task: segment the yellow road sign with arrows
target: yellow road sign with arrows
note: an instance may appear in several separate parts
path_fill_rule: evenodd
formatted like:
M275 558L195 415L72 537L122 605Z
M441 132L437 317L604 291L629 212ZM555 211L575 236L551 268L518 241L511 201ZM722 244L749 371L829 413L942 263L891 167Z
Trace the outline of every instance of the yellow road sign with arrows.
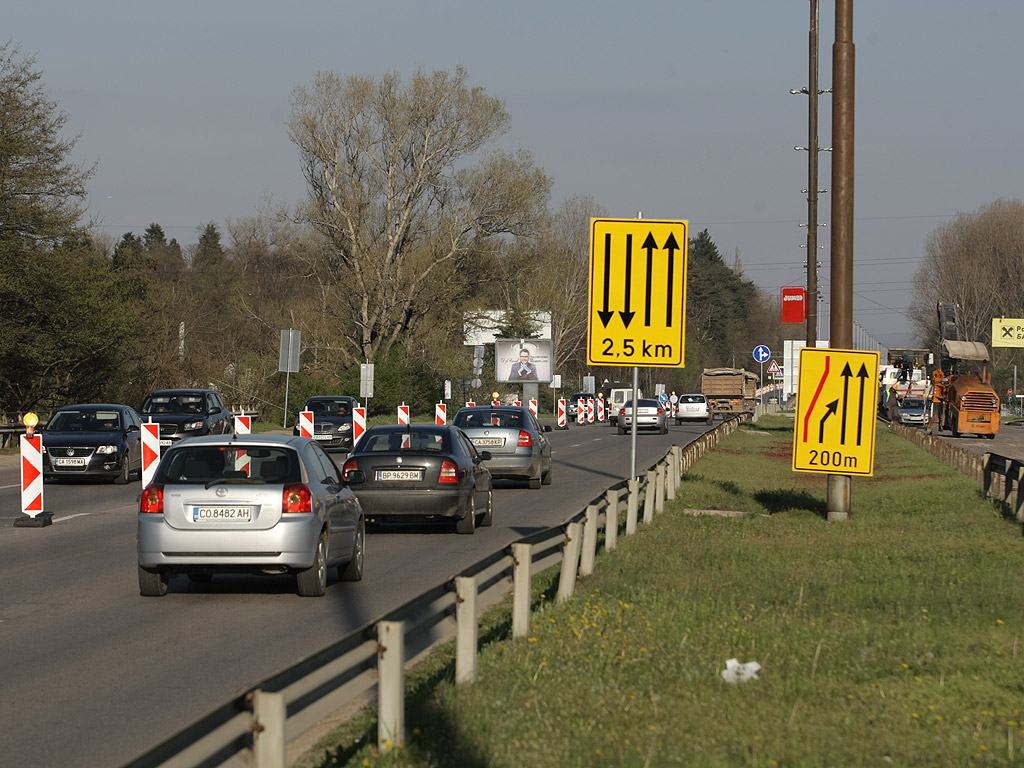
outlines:
M804 347L800 351L800 358L792 467L794 471L848 475L873 476L878 388L879 352Z
M685 359L685 309L687 266L688 222L682 220L606 219L591 220L591 247L588 328L588 363L595 365L654 367L682 367Z

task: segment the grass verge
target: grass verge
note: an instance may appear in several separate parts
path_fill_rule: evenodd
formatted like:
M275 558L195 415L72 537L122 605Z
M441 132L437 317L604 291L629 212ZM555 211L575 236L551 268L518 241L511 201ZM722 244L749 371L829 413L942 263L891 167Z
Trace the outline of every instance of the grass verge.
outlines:
M837 524L825 521L826 477L790 471L791 418L773 417L740 429L694 466L663 515L635 536L620 539L616 553L601 553L594 574L579 583L574 601L553 604L556 572L534 580L536 601L529 641L509 641L507 606L488 614L482 627L477 684L455 687L451 647L441 648L409 676L406 746L379 755L372 711L338 728L309 766L728 766L1024 765L1024 609L1020 597L1022 533L968 480L905 441L879 429L874 477L852 479L852 519ZM720 675L730 657L763 665L758 679L731 686ZM742 518L691 516L687 508L740 510L752 513Z

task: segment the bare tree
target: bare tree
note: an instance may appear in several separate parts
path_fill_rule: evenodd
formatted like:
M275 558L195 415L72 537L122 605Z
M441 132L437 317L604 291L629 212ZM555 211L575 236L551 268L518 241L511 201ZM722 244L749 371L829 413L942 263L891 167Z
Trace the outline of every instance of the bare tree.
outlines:
M913 307L910 314L924 343L934 344L937 338L936 303L953 301L957 306L958 326L963 339L989 342L993 317L1020 317L1024 311L1024 286L1019 276L1024 261L1024 203L1016 200L999 199L973 213L961 213L932 232L925 245L925 256L915 278Z
M493 152L470 164L508 128L509 119L501 101L486 94L482 88L467 86L467 72L460 67L454 72L416 73L407 84L394 72L377 79L320 72L310 86L293 90L290 138L298 146L310 197L304 215L328 246L307 264L336 321L334 331L346 340L351 361L370 360L387 351L436 308L439 287L459 281L469 260L495 235L532 235L548 198L550 182L527 153Z

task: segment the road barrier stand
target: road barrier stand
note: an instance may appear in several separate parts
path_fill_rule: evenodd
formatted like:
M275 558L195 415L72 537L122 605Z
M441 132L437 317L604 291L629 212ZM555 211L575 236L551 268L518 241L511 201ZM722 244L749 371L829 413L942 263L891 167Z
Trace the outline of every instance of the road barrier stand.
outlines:
M568 601L573 595L582 539L582 524L575 522L567 524L565 536L565 542L557 592L557 602L562 603Z
M404 621L382 621L377 624L378 634L378 750L383 753L395 748L404 746Z
M455 581L456 589L456 617L457 627L455 677L456 684L473 683L476 678L477 646L478 642L477 601L478 592L476 579L472 577L457 577Z
M606 510L605 547L606 551L611 552L615 551L617 547L619 512L619 489L615 488L606 490Z
M588 576L592 574L596 557L598 518L598 509L596 505L591 504L586 507L582 546L580 558L579 575Z
M530 603L532 595L532 581L531 577L532 559L532 545L525 543L514 543L512 547L513 563L513 604L512 633L513 639L521 639L528 636L530 624Z
M626 535L632 535L636 533L638 520L639 492L639 481L636 477L628 479L628 495L627 506Z
M20 435L21 499L21 511L23 515L14 520L14 527L45 527L52 524L52 513L44 511L44 491L41 435L33 434L34 422L30 425L27 421L28 435ZM34 414L25 414L27 418Z
M286 768L287 743L286 738L286 704L284 695L280 693L255 690L253 697L253 761L255 768Z

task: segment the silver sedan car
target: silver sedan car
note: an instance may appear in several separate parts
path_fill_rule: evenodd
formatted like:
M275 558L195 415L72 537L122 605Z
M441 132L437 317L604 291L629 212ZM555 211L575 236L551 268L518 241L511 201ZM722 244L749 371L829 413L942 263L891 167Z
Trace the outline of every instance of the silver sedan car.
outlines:
M490 459L484 461L494 479L526 480L532 490L551 483L552 477L551 445L545 433L552 431L551 426L541 424L526 406L472 406L459 409L453 420L454 425L462 429L478 450L490 452Z
M295 574L299 596L321 596L325 593L328 567L337 566L339 579L353 582L362 579L365 539L364 513L349 485L364 481L361 471L350 472L346 481L331 459L315 441L304 437L260 435L220 435L187 439L175 444L162 456L155 475L140 497L137 540L139 590L145 597L166 595L169 579L181 573L196 581L208 581L215 572Z
M655 430L663 434L667 434L667 413L658 400L648 399L639 399L636 411L636 430ZM632 430L633 418L633 402L630 400L619 410L617 428L619 434L625 434Z

